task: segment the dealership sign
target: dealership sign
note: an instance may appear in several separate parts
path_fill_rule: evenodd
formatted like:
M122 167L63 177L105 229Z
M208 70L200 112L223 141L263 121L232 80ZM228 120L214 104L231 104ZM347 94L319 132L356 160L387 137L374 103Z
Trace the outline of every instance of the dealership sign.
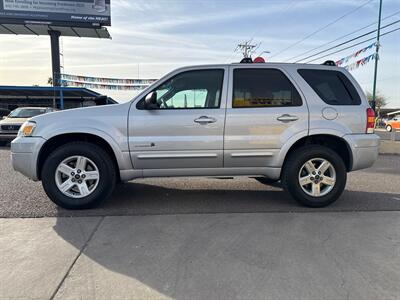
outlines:
M96 27L111 25L110 10L110 0L0 0L0 23L13 24L42 24L58 26Z

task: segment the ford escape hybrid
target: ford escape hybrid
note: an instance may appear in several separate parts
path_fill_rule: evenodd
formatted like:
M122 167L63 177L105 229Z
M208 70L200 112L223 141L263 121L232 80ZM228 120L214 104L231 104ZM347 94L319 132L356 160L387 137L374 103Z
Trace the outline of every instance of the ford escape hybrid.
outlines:
M264 176L268 182L281 180L286 191L301 204L313 207L320 207L330 204L340 196L345 188L347 172L369 167L377 160L379 139L374 133L374 115L360 87L350 74L342 68L326 65L263 63L245 63L247 64L213 65L186 67L173 71L145 90L130 102L117 105L69 110L35 117L25 123L19 131L19 137L12 142L12 161L14 169L34 180L41 180L45 191L51 200L63 208L76 209L93 207L110 195L118 181L126 181L142 177L185 176Z

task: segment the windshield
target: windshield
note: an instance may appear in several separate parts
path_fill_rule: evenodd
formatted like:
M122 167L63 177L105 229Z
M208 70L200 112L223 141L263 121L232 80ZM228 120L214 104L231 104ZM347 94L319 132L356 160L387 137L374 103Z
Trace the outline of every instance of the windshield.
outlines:
M17 108L10 113L8 117L11 118L29 118L42 114L46 113L46 109L27 108Z

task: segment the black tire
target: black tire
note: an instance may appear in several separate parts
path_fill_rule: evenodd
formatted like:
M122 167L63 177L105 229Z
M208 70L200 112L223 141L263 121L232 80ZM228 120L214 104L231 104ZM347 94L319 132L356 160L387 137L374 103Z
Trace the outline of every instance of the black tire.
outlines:
M6 141L0 141L0 146L2 147L6 146L8 142Z
M284 189L296 200L302 205L310 207L323 207L332 203L338 199L344 190L347 178L347 171L344 162L337 153L327 147L316 145L312 145L308 146L304 146L291 153L285 163L282 173L282 181ZM302 188L299 182L299 174L303 165L311 159L315 159L318 158L324 159L330 162L336 173L336 181L331 191L325 195L317 197L307 194Z
M391 132L392 130L392 126L391 125L387 125L386 127L386 131Z
M92 208L98 205L104 200L111 195L116 183L116 169L110 155L100 147L94 144L85 142L73 142L64 145L58 148L51 153L44 163L41 174L42 184L45 191L48 196L54 203L63 208L68 209L85 209ZM83 156L94 162L98 169L99 177L98 184L88 196L77 199L66 195L61 192L57 186L55 177L56 171L60 163L65 159L74 156Z

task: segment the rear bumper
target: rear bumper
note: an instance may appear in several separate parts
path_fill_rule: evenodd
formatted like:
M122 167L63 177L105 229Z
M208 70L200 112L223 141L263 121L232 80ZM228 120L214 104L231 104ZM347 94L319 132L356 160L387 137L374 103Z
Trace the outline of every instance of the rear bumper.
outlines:
M33 180L36 181L38 180L37 167L37 161L40 149L46 140L40 137L19 137L12 141L11 146L11 159L13 168L24 175Z
M377 135L373 134L353 134L349 135L345 135L343 138L346 140L350 147L352 152L352 166L350 171L353 171L371 167L377 159L379 153L379 149L380 139Z

